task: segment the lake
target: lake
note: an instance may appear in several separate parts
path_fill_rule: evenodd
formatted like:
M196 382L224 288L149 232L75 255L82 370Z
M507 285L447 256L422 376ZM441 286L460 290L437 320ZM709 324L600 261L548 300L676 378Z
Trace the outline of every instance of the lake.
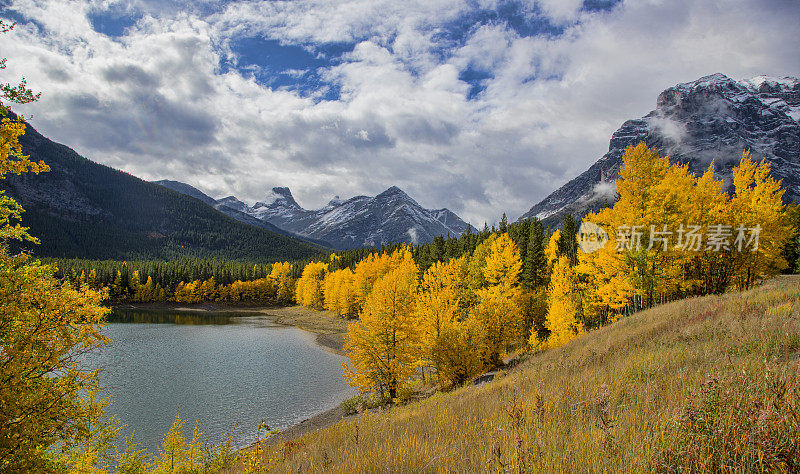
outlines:
M133 432L135 441L155 454L163 436L169 429L178 411L185 422L184 435L190 438L194 423L199 421L201 430L213 442L217 442L236 425L238 446L253 441L260 421L264 419L271 428L285 428L320 412L334 407L357 392L342 378L342 365L347 359L317 345L312 334L299 329L275 324L269 316L246 313L195 313L168 311L116 309L104 332L113 342L89 356L88 363L93 367L101 367L100 383L113 402L106 413L117 415L125 427L123 437Z

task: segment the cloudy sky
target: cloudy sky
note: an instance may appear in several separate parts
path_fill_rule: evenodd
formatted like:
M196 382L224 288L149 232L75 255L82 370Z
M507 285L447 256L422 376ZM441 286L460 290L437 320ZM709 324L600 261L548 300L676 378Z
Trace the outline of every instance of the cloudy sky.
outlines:
M609 136L628 118L638 118L654 108L659 91L718 71L739 79L761 74L800 76L800 1L593 0L504 1L500 0L300 0L296 1L62 0L0 0L0 17L19 23L0 40L0 55L9 58L0 83L23 77L43 96L39 102L19 108L42 133L92 159L149 180L167 178L187 182L216 198L232 194L248 202L259 200L273 186L289 186L303 207L318 208L336 195L376 194L394 184L428 207L448 207L475 224L497 221L503 211L515 218L607 152Z

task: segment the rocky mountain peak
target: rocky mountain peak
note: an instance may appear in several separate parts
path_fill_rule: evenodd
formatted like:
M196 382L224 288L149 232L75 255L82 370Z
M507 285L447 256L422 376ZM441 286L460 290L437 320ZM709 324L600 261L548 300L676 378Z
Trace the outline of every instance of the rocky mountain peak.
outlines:
M765 76L739 81L718 73L668 88L658 96L655 109L640 119L628 120L611 136L608 152L586 171L554 192L526 213L520 219L536 217L544 220L546 225L558 226L567 212L579 218L589 212L614 203L614 186L626 147L643 141L675 162L688 164L693 173L702 173L713 159L717 165L717 172L726 184L730 182L733 167L738 163L743 149L750 149L755 159L765 159L771 163L773 177L783 180L787 200L800 201L800 83L797 78L774 78Z
M376 196L376 199L384 199L405 200L409 200L414 201L411 197L397 186L392 186Z
M287 187L273 187L266 195L263 201L259 201L254 205L254 209L264 207L272 209L281 208L289 208L302 209L295 200L289 188Z
M379 246L402 241L416 243L430 242L437 235L459 235L465 231L467 225L459 217L447 209L435 210L425 209L397 186L392 186L376 196L356 196L342 201L338 195L322 208L315 210L306 210L297 205L287 188L275 188L266 201L255 204L249 213L254 217L301 236L330 242L335 248L351 248L363 246Z

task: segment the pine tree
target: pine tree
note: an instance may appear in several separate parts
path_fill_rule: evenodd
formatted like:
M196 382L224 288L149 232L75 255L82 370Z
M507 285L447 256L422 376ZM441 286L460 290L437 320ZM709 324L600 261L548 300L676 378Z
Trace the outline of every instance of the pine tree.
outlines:
M534 218L530 225L530 233L528 239L528 247L524 266L523 279L529 288L534 288L544 285L546 280L547 268L547 264L544 251L545 241L543 225L538 219Z
M569 214L565 215L560 238L558 241L558 254L559 256L563 255L568 257L571 265L577 265L577 232L578 230L576 222L573 216Z

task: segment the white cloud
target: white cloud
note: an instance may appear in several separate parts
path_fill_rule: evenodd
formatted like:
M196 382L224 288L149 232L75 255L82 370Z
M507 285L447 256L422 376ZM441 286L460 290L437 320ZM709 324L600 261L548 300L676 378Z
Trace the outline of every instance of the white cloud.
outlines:
M207 2L192 13L167 12L159 3L133 4L144 16L124 36L113 39L93 31L86 16L100 6L63 0L15 1L13 7L41 25L23 24L2 39L9 66L5 77L27 76L30 84L44 92L42 101L19 108L43 134L73 147L90 159L124 169L146 179L172 178L196 185L213 196L234 195L246 200L261 199L271 186L289 185L300 203L308 207L322 206L334 195L373 194L397 184L427 207L448 207L477 225L495 221L504 210L515 217L591 164L607 150L609 136L626 119L640 117L654 108L657 94L667 87L718 71L739 79L764 73L775 76L800 74L798 4L739 1L725 5L712 1L629 2L605 13L578 12L575 2L539 2L541 11L566 29L562 35L522 37L502 21L471 28L463 42L441 39L448 22L464 18L473 4L454 0L403 2L370 0L236 3L208 16L215 3ZM230 43L244 34L303 44L355 40L356 46L341 63L321 71L325 80L341 88L341 100L321 101L287 90L272 90L256 82L247 71L222 71L219 64L231 55ZM468 101L469 85L458 78L469 67L491 73L480 96Z

